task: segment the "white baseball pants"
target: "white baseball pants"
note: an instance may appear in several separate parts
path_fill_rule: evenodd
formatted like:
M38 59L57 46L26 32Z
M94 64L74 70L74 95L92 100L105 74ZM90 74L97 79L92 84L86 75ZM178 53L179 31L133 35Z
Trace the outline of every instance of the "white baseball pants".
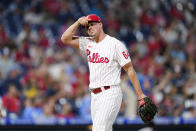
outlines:
M102 86L102 92L95 94L91 92L91 115L93 123L93 127L92 131L112 131L112 126L119 111L121 106L122 98L122 92L120 87L119 85L117 86L110 86L110 89L105 90Z

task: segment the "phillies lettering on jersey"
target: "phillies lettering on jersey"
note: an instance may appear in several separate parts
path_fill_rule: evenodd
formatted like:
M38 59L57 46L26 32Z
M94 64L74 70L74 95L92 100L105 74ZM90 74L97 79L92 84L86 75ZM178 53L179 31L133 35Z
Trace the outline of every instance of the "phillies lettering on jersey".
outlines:
M87 57L90 74L90 84L89 86L91 89L103 86L112 85L116 85L120 84L120 82L121 68L126 64L131 61L129 54L124 44L115 38L108 35L106 35L106 36L103 40L98 43L86 37L79 37L79 47L81 51L85 52Z
M87 49L87 53L88 61L92 63L108 63L109 61L110 60L106 57L99 57L99 53L93 53L91 57L90 54L91 54L90 50Z

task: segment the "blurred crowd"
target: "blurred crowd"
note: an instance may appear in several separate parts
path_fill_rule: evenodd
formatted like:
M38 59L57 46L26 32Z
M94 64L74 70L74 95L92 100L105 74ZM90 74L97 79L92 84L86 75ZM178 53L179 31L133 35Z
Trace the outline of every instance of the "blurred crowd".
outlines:
M100 16L104 25L105 32L123 41L129 50L134 67L136 69L141 85L142 89L147 96L151 97L159 109L158 117L178 117L191 118L196 117L196 21L196 1L192 0L107 0L1 0L0 3L0 117L20 118L41 119L68 118L75 118L90 119L90 93L88 89L89 79L88 66L85 58L80 51L73 49L62 44L60 40L61 34L75 21L82 16L90 14L96 14ZM118 117L122 117L137 116L136 110L137 106L131 106L129 105L138 102L133 94L131 100L127 99L129 94L125 91L122 106ZM131 89L131 83L126 75L123 71L122 76L122 85L127 88ZM80 27L76 35L87 35L84 28ZM127 114L128 110L133 110L132 114ZM132 89L128 91L135 92Z

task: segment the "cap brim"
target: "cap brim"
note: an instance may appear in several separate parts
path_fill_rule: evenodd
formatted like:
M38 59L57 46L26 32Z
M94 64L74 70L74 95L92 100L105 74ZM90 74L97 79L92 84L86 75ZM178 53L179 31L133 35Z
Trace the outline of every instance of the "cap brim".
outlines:
M92 22L96 22L99 23L101 22L95 21L88 21L88 23Z

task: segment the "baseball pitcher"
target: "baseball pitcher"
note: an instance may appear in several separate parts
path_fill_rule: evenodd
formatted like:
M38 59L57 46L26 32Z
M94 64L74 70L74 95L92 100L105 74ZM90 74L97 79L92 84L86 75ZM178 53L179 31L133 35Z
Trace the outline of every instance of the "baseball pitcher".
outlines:
M100 17L94 14L89 15L81 17L66 30L62 35L61 39L63 43L79 49L84 52L85 52L88 62L89 69L90 73L90 83L89 87L91 92L91 115L93 123L93 131L112 131L112 126L119 111L121 105L122 99L122 92L120 86L120 82L121 68L123 68L127 73L133 85L136 92L139 104L139 114L144 122L148 123L152 120L157 111L156 107L150 98L146 97L143 93L140 87L140 83L139 82L135 71L132 65L130 57L128 51L123 43L115 38L104 33L103 29L103 25ZM74 37L75 32L80 25L86 28L87 32L90 37Z

